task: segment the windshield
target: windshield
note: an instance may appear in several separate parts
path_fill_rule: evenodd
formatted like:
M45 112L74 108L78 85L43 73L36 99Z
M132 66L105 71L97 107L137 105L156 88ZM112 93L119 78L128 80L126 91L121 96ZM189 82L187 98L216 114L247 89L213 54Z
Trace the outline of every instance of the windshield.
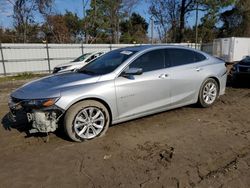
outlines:
M243 64L250 65L250 56L246 56L244 59L239 62L239 64L245 65Z
M73 62L78 62L82 61L88 57L91 53L88 53L84 54L72 61Z
M95 74L100 75L109 73L113 71L126 60L138 51L125 50L123 49L118 49L105 54L88 64L79 70L78 72L89 74Z

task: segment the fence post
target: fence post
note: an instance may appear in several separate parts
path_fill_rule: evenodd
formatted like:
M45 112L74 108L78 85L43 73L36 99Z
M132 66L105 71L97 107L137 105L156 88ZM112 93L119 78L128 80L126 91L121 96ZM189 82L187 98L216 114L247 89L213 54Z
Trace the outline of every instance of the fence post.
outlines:
M51 73L51 67L50 62L49 49L48 42L46 39L46 47L47 57L48 63L49 73Z
M83 56L84 52L83 42L82 40L81 47L82 54Z
M0 46L1 56L3 68L4 74L6 77L6 70L4 57L3 52L2 44L0 41Z

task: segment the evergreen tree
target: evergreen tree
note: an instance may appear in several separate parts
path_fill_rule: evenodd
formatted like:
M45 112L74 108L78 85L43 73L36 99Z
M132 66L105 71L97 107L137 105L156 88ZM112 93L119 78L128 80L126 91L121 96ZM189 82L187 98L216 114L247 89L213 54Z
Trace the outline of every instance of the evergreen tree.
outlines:
M120 23L121 35L121 42L126 43L135 43L133 42L139 43L143 43L147 42L147 36L148 24L145 19L138 14L133 12L130 18Z

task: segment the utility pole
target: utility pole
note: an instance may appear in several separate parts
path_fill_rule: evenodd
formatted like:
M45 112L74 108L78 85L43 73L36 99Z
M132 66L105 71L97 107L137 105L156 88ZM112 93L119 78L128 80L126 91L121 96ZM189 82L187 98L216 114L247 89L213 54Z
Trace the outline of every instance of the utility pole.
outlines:
M120 39L119 35L120 31L120 25L119 27L120 22L120 18L119 15L120 17L119 12L118 10L118 17L117 22L118 20L117 29L117 44L118 44L121 42L119 41Z
M2 62L3 70L5 77L6 75L6 70L4 57L2 44L0 40L0 49Z
M154 28L154 22L152 17L150 18L151 24L151 44L153 44Z
M46 47L47 57L48 65L49 73L51 73L51 69L50 58L49 51L48 40L46 37L46 44L45 49Z
M196 15L195 30L195 49L197 49L198 45L197 47L198 41L198 0L196 0Z
M83 19L87 18L86 17L86 7L88 3L89 0L86 0L86 3L85 0L82 0L83 10ZM85 39L85 43L88 43L88 37L86 24L86 20L84 20L84 33L85 37L84 35Z
M83 12L83 18L85 18L86 14L86 7L85 0L82 0Z

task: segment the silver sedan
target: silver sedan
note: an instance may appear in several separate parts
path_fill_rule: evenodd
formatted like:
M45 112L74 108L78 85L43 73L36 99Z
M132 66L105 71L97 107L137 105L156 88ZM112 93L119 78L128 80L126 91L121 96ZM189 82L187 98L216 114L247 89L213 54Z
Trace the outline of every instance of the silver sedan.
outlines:
M207 54L197 50L183 47L162 45L158 46L145 45L143 46L123 48L112 51L91 62L77 72L52 75L29 83L14 91L10 96L9 106L14 119L17 109L25 111L28 119L31 123L31 128L30 132L54 132L60 125L59 120L63 118L63 126L68 136L75 141L80 141L87 140L104 135L110 124L114 124L187 105L197 103L202 107L208 107L214 104L219 95L223 95L225 91L227 72L224 62Z

